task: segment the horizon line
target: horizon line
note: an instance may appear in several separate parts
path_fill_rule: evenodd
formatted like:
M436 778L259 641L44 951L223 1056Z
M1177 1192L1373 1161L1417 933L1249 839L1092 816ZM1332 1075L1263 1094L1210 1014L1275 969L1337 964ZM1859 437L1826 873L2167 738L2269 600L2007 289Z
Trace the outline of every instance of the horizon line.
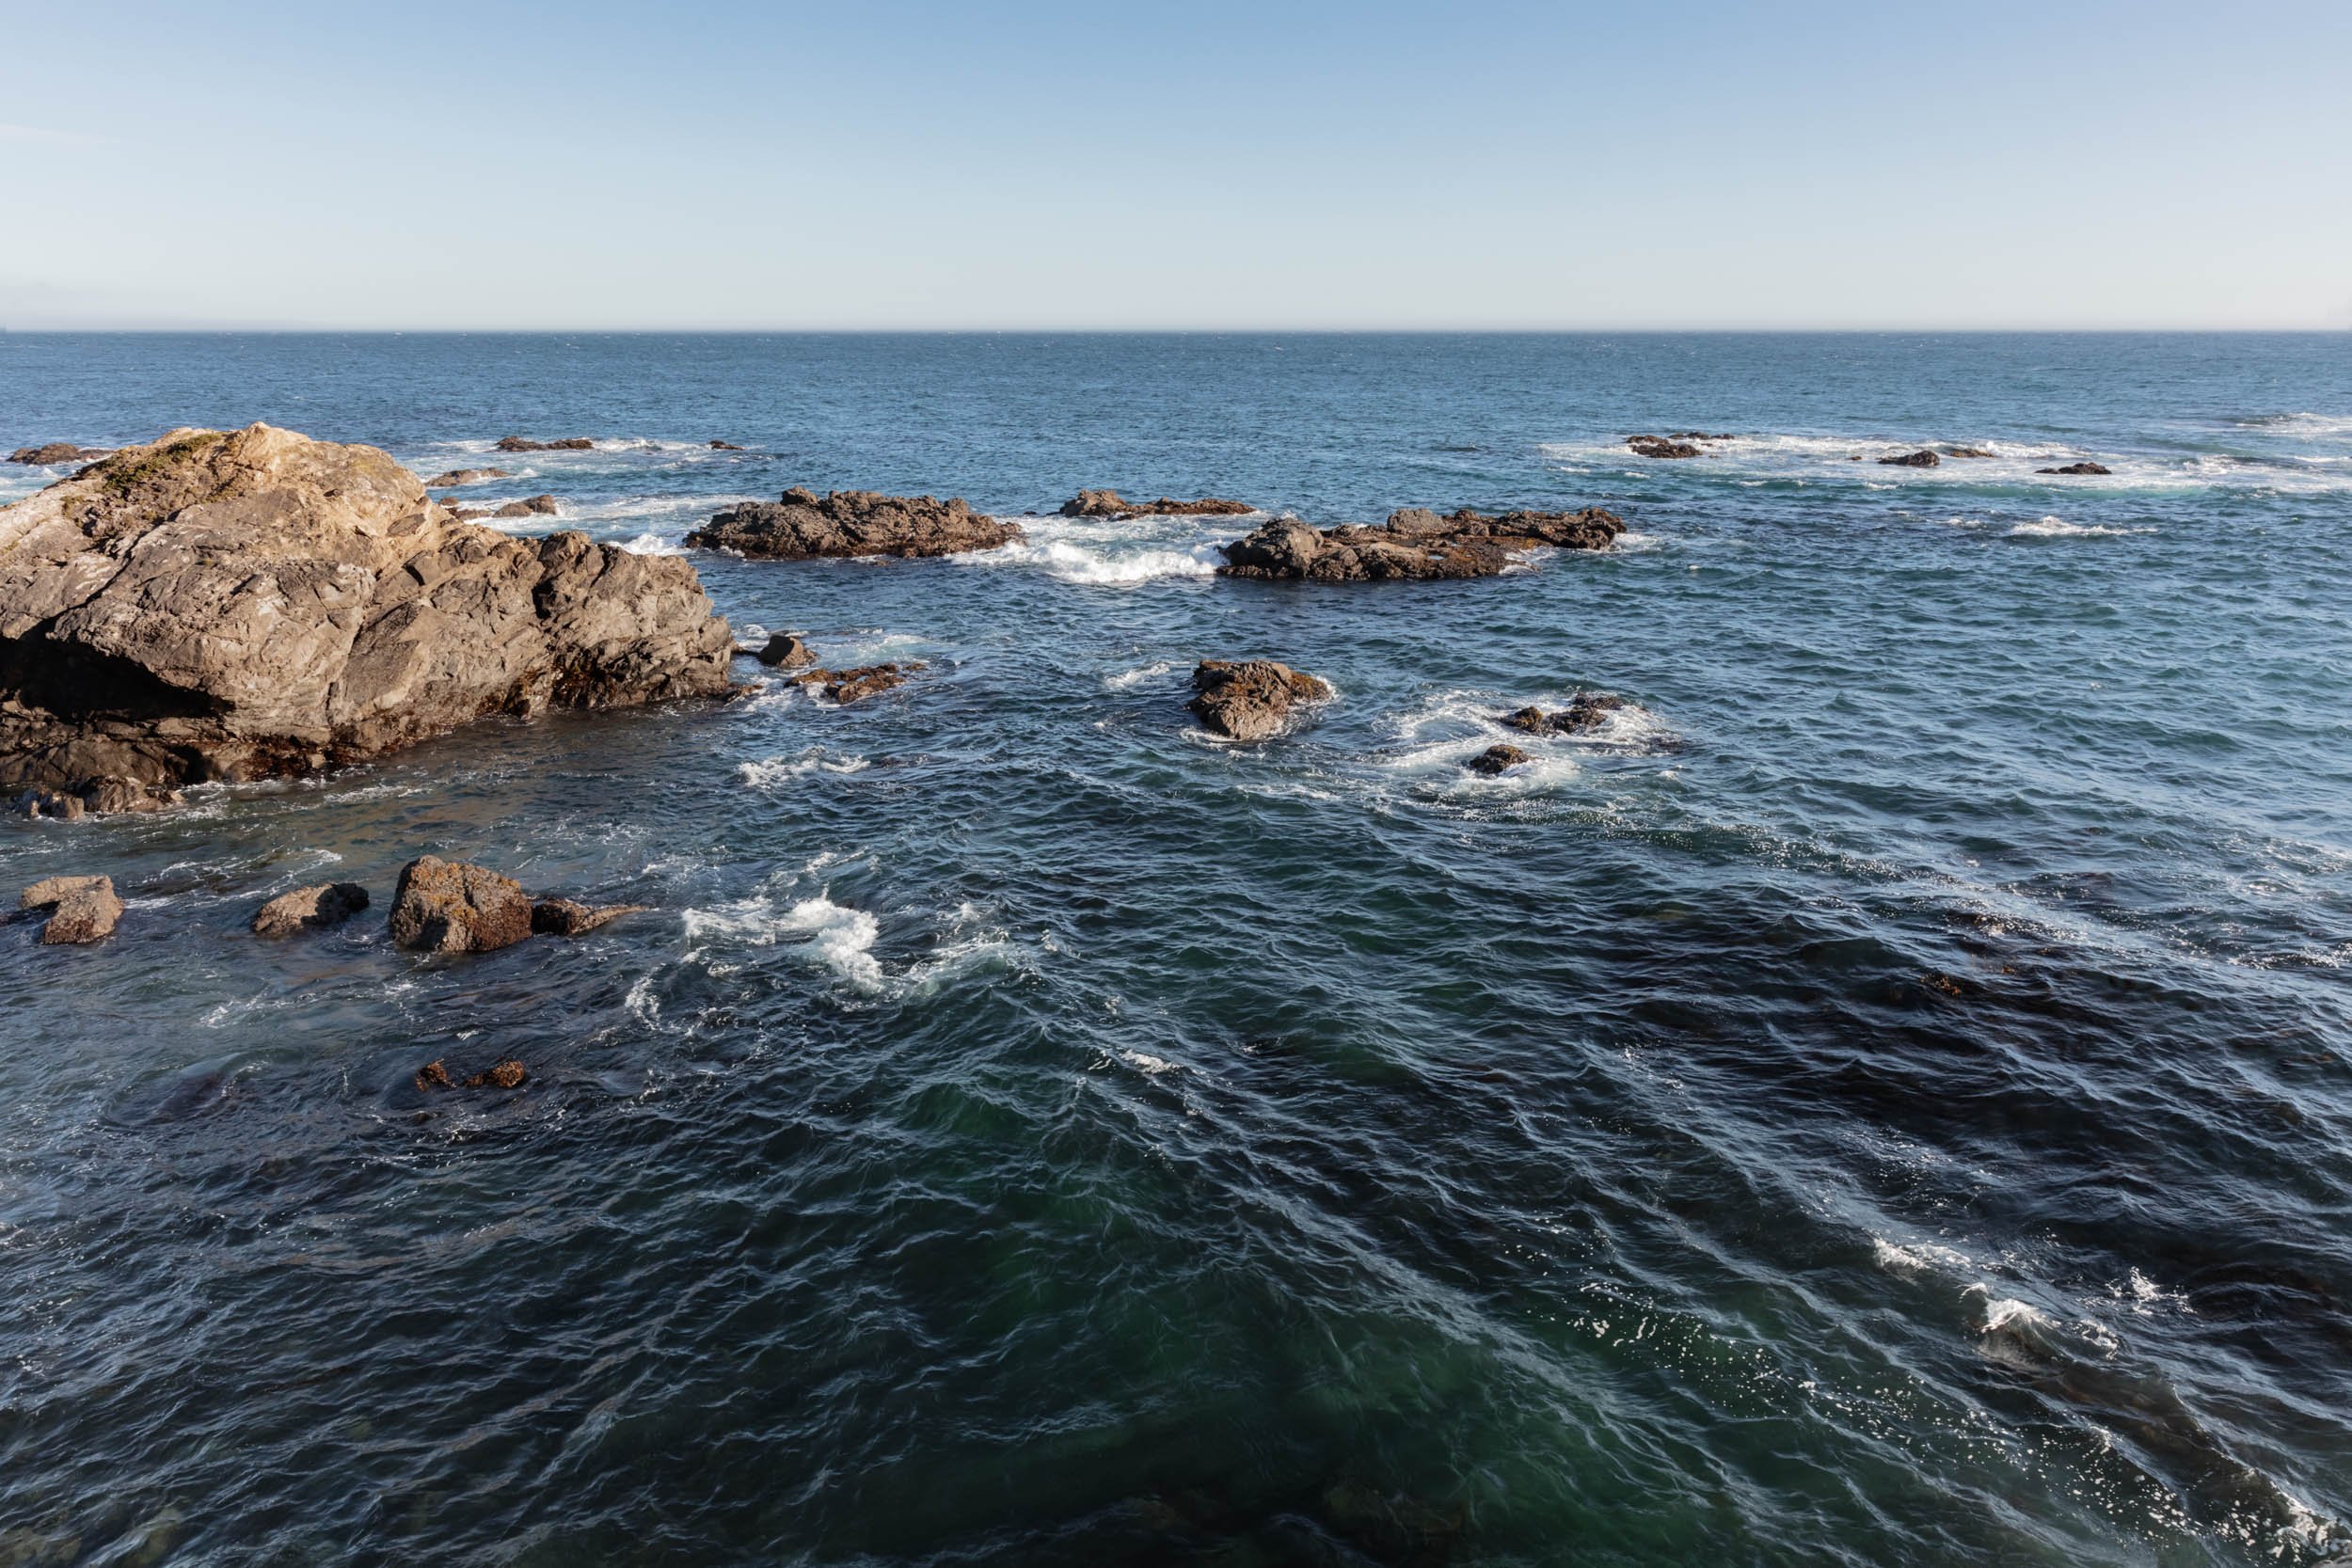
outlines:
M1035 337L1130 336L1766 336L2023 335L2076 336L2233 335L2325 335L2352 333L2352 325L1186 325L1183 326L1028 325L548 325L504 326L182 324L176 325L12 326L0 322L0 336L324 335L364 336L1023 336Z

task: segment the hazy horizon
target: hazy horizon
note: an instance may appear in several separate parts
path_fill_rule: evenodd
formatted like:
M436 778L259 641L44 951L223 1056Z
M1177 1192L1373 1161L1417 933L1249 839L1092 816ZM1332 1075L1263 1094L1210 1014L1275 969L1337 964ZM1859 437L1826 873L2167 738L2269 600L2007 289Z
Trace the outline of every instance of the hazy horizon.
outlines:
M616 331L1745 331L2332 330L2352 325L2352 211L2336 199L2352 124L2337 65L2352 46L2352 11L2310 1L2257 5L2219 31L2201 7L1984 6L1964 29L1906 30L1859 4L1763 18L1701 4L1673 27L1599 8L1210 7L1143 16L1031 2L984 15L929 3L779 11L724 3L677 17L616 4L412 6L389 24L263 0L236 27L190 32L175 11L144 1L87 8L65 29L47 8L0 2L0 23L45 69L17 73L0 128L22 194L0 239L0 326L11 330Z

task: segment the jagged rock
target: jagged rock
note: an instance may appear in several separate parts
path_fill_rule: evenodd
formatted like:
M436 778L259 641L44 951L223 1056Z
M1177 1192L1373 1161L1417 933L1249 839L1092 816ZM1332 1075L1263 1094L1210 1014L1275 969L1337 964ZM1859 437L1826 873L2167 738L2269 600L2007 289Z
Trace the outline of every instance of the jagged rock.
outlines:
M558 504L553 495L543 494L534 497L504 504L496 509L492 515L499 518L516 518L534 515L557 515Z
M754 655L761 664L771 667L792 669L815 663L816 656L803 640L796 634L778 632L771 635L766 643Z
M1942 450L1943 455L1957 459L1993 459L1997 455L1990 450L1976 447L1957 446L1947 446Z
M532 910L532 929L533 933L576 937L597 929L624 916L644 911L648 907L625 905L596 907L564 898L542 898L533 904Z
M429 854L406 864L401 872L389 926L390 939L401 947L443 953L483 953L500 949L528 938L532 932L532 902L515 880L474 864L446 862Z
M1935 451L1923 449L1907 454L1881 456L1877 461L1883 466L1895 466L1922 468L1938 467L1940 460Z
M709 450L738 451L747 450L742 446L723 440L714 439L708 442Z
M522 1065L517 1061L510 1058L501 1060L490 1068L465 1080L465 1086L469 1088L491 1087L509 1089L518 1086L526 1080L527 1074Z
M1627 443L1635 454L1647 458L1661 459L1693 458L1702 455L1702 449L1686 440L1644 435L1628 437Z
M17 449L9 454L8 461L12 464L31 466L49 466L76 462L84 462L105 456L109 449L85 448L71 442L56 442Z
M2038 469L2037 474L2067 476L2105 476L2112 474L2110 469L2095 462L2083 461L2065 466Z
M306 930L325 929L340 924L369 907L370 898L363 885L345 882L315 885L289 892L266 902L254 916L250 929L257 935L276 937L292 935Z
M1468 762L1467 766L1470 771L1488 776L1499 775L1513 767L1530 760L1529 754L1518 747L1507 744L1496 744Z
M31 789L20 794L11 803L11 812L29 818L71 821L82 819L87 809L87 803L80 795L47 789Z
M495 443L496 450L512 453L564 451L579 451L593 450L595 444L592 439L584 437L570 437L543 442L510 435Z
M1240 541L1221 546L1228 562L1217 570L1222 575L1242 578L1344 581L1474 578L1497 575L1508 565L1513 552L1534 547L1603 548L1625 530L1621 518L1597 508L1573 513L1517 511L1491 517L1464 508L1444 518L1426 509L1400 509L1378 528L1352 525L1319 531L1290 517L1271 520Z
M903 684L908 675L927 668L923 662L914 661L902 664L894 662L838 672L822 669L810 669L788 678L788 685L822 685L825 697L838 705L846 705Z
M1567 707L1548 715L1538 707L1531 705L1503 716L1501 721L1513 728L1532 734L1559 733L1577 733L1597 727L1603 722L1608 715L1628 705L1624 699L1609 694L1580 691L1572 697Z
M1198 694L1186 705L1206 727L1228 737L1243 740L1262 739L1280 732L1295 702L1327 699L1332 693L1327 682L1273 660L1243 661L1202 660L1196 669L1194 682Z
M110 775L142 786L301 773L377 754L487 716L725 694L733 640L687 562L601 546L572 531L529 540L453 522L407 471L375 448L334 445L258 424L237 433L184 431L121 452L0 512L0 787L72 790Z
M1531 705L1503 717L1502 721L1511 727L1530 733L1545 733L1549 727L1549 718L1541 708Z
M418 1070L414 1077L414 1085L421 1092L430 1092L434 1090L452 1088L455 1085L443 1062L437 1058Z
M48 921L39 940L48 945L92 943L113 934L126 907L115 893L110 878L104 876L72 876L45 879L25 889L20 898L20 911L50 911Z
M1134 502L1124 499L1116 491L1081 489L1074 499L1063 504L1058 513L1064 517L1082 518L1122 519L1144 515L1244 515L1259 510L1247 502L1212 497L1185 502L1165 497L1150 502Z
M880 555L919 557L992 548L1025 537L1019 523L974 513L962 499L889 497L867 491L833 491L821 498L804 487L787 489L778 503L746 503L722 513L685 538L689 546L731 550L752 558L788 560Z
M447 471L426 482L427 487L436 488L460 486L511 477L507 470L495 467L465 468Z
M102 815L156 812L179 803L182 798L178 792L168 790L158 792L136 780L119 775L102 775L83 782L77 790L89 812Z

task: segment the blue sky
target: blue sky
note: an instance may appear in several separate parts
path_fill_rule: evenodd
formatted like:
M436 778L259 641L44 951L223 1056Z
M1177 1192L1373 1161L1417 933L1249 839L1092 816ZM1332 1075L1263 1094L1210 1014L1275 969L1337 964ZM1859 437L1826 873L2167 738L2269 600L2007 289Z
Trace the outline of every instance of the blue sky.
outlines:
M363 327L1844 327L2352 326L2352 4L1934 6L1185 4L498 5L185 7L0 2L0 326L247 325Z

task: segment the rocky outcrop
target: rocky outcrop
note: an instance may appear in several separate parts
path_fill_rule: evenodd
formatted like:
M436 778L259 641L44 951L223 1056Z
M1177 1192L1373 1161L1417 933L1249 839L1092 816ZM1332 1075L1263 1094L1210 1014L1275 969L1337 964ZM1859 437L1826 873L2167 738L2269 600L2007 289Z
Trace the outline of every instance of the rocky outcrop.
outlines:
M1261 739L1280 733L1296 703L1328 699L1332 693L1327 683L1274 660L1242 661L1202 660L1196 669L1194 682L1198 694L1186 705L1206 728L1238 741Z
M1062 505L1058 514L1064 517L1118 520L1145 515L1246 515L1260 510L1249 503L1212 497L1185 502L1164 497L1147 503L1124 500L1116 491L1081 489L1075 498Z
M50 466L77 462L86 462L105 456L110 449L85 448L71 442L55 442L17 449L8 455L7 461L12 464L30 466Z
M1559 733L1571 734L1591 730L1603 723L1609 715L1629 705L1624 699L1605 693L1590 693L1580 691L1572 697L1567 707L1547 715L1541 708L1531 705L1503 716L1502 721L1510 727L1533 734Z
M1238 578L1343 581L1478 578L1500 574L1518 551L1541 546L1593 549L1606 547L1626 527L1617 515L1597 508L1575 513L1519 511L1491 516L1465 509L1442 517L1423 508L1395 511L1384 525L1317 530L1289 517L1269 521L1245 538L1221 547L1228 561L1218 573Z
M282 937L338 926L369 907L370 897L364 887L355 882L312 885L285 894L265 902L251 921L251 931L260 936Z
M533 902L531 925L532 933L575 937L589 933L627 915L644 911L645 906L618 905L597 907L564 898L544 898Z
M2066 466L2037 469L2037 474L2063 476L2104 476L2112 475L2110 469L2095 462L2082 461Z
M778 632L771 635L766 643L756 651L754 657L763 665L777 668L792 669L814 664L816 657L805 641L796 634Z
M497 508L491 515L500 518L518 518L538 515L558 515L558 503L552 495L543 494L537 496L507 503Z
M783 560L866 556L925 557L995 547L1025 537L1020 524L973 512L962 499L890 497L868 491L833 491L822 497L798 486L784 491L779 503L749 502L722 513L685 538L689 546L730 550L751 558Z
M111 776L137 788L306 772L371 756L493 714L622 705L728 692L732 638L684 560L635 555L568 531L532 540L455 523L404 467L373 447L334 445L259 424L236 433L184 431L121 452L0 512L0 788L82 791Z
M39 942L46 945L88 944L114 934L125 907L115 892L110 879L103 876L48 878L25 889L20 898L19 911L28 912L50 911Z
M1931 450L1922 449L1906 454L1881 456L1877 461L1883 466L1895 466L1917 468L1933 467L1939 466L1940 460L1937 453Z
M439 953L485 953L519 942L532 934L532 901L515 880L483 867L464 863L448 863L429 854L406 864L401 872L389 924L390 939L400 947Z
M511 477L507 470L495 467L451 469L424 483L431 488L455 487Z
M837 672L822 669L811 669L788 678L787 685L821 685L826 699L843 705L902 685L910 674L927 668L920 660L902 664L894 662Z
M179 803L182 798L178 791L154 789L137 781L118 775L103 775L84 780L73 791L38 787L22 792L9 805L13 812L29 817L77 820L85 815L156 812Z
M720 439L712 439L707 443L709 450L722 451L739 451L747 449L739 445Z
M1997 454L1987 449L1964 446L1948 446L1942 449L1942 454L1949 458L1981 460L1994 458Z
M1497 776L1515 767L1530 760L1530 754L1518 747L1505 743L1493 746L1470 760L1466 765L1470 771L1486 776Z
M1627 444L1636 455L1656 459L1677 459L1693 458L1703 455L1702 448L1686 440L1644 435L1628 437Z
M510 435L495 442L495 449L503 452L517 453L548 451L594 450L595 442L585 437L570 437L546 441L540 441Z

